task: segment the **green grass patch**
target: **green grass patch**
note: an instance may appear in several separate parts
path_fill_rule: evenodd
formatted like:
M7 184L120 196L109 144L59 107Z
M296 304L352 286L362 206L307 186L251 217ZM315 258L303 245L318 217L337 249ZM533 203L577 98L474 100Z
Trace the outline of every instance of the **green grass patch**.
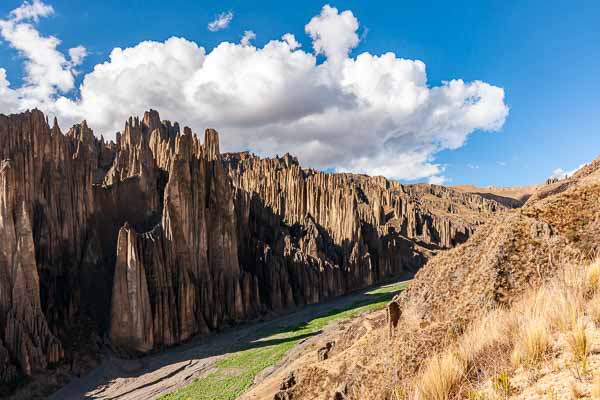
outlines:
M193 383L161 398L163 400L234 400L249 388L257 374L281 360L289 350L295 346L300 340L315 335L328 324L336 320L355 316L364 312L371 311L385 307L397 293L406 287L407 282L403 282L368 291L366 298L355 302L343 309L335 309L326 314L301 324L284 328L277 332L265 332L263 337L249 344L247 348L240 350L217 361L214 370L204 377L196 379Z

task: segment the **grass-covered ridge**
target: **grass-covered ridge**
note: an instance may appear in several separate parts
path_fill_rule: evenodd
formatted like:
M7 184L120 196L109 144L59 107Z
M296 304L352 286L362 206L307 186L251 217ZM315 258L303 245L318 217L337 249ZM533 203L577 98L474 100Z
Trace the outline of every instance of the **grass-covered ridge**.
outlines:
M569 266L538 288L531 288L524 296L509 307L493 309L473 322L461 336L442 351L433 355L425 362L421 372L415 379L414 387L403 388L404 393L415 393L418 398L426 400L483 399L507 399L517 395L521 398L558 399L600 398L600 300L600 259L588 265Z
M315 335L325 326L331 322L344 318L352 317L365 312L383 308L391 300L394 295L406 287L406 281L392 285L389 285L370 291L366 299L355 302L343 309L336 309L300 325L287 327L273 334L266 333L264 337L256 341L256 345L232 354L216 362L215 370L207 375L197 379L191 384L163 397L162 400L231 400L235 399L249 388L255 376L266 368L273 365L282 359L286 353L302 339Z

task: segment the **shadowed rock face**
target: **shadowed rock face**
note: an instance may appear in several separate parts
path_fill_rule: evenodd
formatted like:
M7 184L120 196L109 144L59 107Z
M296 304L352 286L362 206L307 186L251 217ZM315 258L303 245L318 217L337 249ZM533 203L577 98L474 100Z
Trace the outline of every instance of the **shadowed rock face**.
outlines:
M55 336L58 332L57 323L70 320L79 312L81 289L70 272L81 265L87 244L90 218L94 205L92 190L93 173L97 168L98 142L84 123L63 135L56 125L50 129L42 113L36 111L8 117L0 114L0 157L3 161L0 173L0 379L7 381L45 368L48 364L60 361L63 355L62 346Z
M372 284L388 277L414 272L423 264L431 251L448 248L466 240L476 227L486 216L501 208L497 203L475 195L460 194L442 187L426 185L407 186L378 177L349 174L329 174L301 168L296 159L288 154L277 159L262 159L246 153L224 155L225 165L236 192L236 207L242 246L239 251L242 268L261 278L259 288L262 297L273 310L315 302Z
M0 382L8 382L69 358L59 339L68 340L68 329L83 318L94 320L97 335L108 337L115 348L133 355L172 345L270 311L279 312L358 289L395 275L412 274L435 252L465 241L477 226L502 207L494 201L437 186L423 185L405 186L382 178L348 174L327 174L301 168L293 156L265 160L245 153L221 155L217 131L206 130L203 145L190 129L160 119L157 111L146 112L142 120L130 118L114 144L95 137L84 121L63 135L55 121L51 129L40 110L9 116L0 115L0 273Z

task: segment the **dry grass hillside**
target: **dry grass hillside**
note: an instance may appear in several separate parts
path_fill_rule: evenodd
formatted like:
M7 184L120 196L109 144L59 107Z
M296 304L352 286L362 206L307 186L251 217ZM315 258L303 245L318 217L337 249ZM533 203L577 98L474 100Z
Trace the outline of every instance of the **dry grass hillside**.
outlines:
M593 369L599 370L594 347L598 339L594 321L600 296L586 286L584 275L594 277L599 263L585 269L600 252L600 159L579 170L572 178L538 188L522 208L502 214L482 228L466 243L435 257L419 271L410 287L389 305L390 324L383 315L369 316L370 331L361 330L358 321L341 331L329 359L300 363L294 371L295 384L277 393L278 399L443 399L463 398L478 399L518 397L527 398L564 398L560 388L567 387L570 396L576 392L584 396L593 394ZM583 339L590 347L583 356L577 352ZM569 371L574 371L576 383L572 384Z
M415 398L440 400L455 398L482 399L559 399L600 398L600 259L589 265L568 267L536 289L529 289L522 298L507 308L494 308L475 320L458 339L427 359L410 387Z

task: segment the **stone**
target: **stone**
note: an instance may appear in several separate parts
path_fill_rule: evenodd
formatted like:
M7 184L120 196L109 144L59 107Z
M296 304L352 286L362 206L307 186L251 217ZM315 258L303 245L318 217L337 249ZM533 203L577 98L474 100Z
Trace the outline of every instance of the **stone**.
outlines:
M329 354L331 350L335 347L335 342L327 342L326 345L320 348L319 349L317 353L318 353L318 360L321 361L327 360L329 358Z
M393 301L388 304L386 309L387 323L389 330L389 336L392 337L401 317L401 310L399 304Z
M274 395L273 400L289 400L293 399L292 394L282 390L278 392Z
M294 372L292 371L285 377L280 385L280 390L284 391L291 388L296 384L296 380Z

